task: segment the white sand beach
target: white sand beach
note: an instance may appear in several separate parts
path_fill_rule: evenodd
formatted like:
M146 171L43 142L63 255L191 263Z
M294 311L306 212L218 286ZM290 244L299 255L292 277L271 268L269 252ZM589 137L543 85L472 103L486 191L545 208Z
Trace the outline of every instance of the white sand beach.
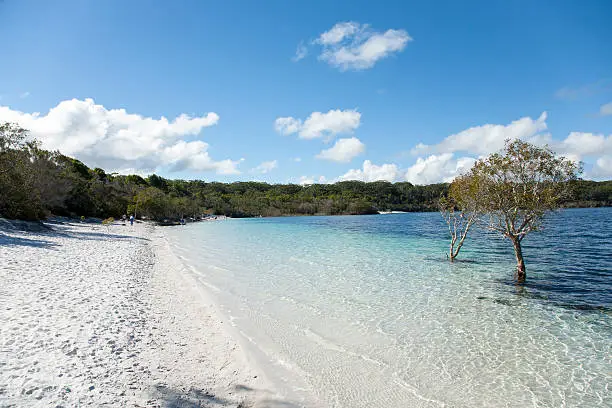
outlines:
M0 407L64 407L83 406L126 407L300 407L278 395L229 332L223 319L198 283L171 252L163 236L163 228L143 224L102 226L98 224L53 223L50 230L26 232L6 227L6 222L0 229Z

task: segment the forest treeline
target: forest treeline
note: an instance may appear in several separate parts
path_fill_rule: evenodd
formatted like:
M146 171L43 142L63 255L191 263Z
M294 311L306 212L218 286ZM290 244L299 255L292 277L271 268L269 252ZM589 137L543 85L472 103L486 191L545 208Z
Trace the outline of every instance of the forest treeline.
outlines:
M448 191L448 183L420 186L405 182L391 183L383 181L370 182L346 181L330 184L316 184L304 186L293 184L270 184L258 182L245 182L225 183L166 179L154 174L145 178L135 175L110 174L100 168L90 168L80 161L62 154L41 149L37 142L28 140L26 131L10 124L0 124L0 215L8 218L33 220L42 219L52 214L79 217L119 217L126 213L158 220L197 216L205 213L235 217L365 214L388 210L397 211L437 211L440 197ZM612 181L599 182L580 180L575 182L573 198L563 204L567 207L612 206Z

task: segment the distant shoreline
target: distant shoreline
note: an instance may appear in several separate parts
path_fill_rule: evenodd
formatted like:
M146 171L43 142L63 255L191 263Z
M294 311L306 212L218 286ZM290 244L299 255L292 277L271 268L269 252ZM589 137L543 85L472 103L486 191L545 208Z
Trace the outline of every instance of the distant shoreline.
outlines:
M440 210L436 209L405 210L380 210L355 214L347 213L330 214L326 213L302 214L291 214L240 216L210 215L222 219L238 219L290 217L315 217L338 216L380 215L414 213L430 213L437 212ZM76 217L50 215L47 219L35 221L2 218L0 215L0 230L4 224L9 224L22 225L22 230L34 230L45 229L44 224L55 223L81 223L81 221ZM612 207L612 202L571 202L563 205L559 209L574 209L605 208ZM181 226L180 219L158 220L137 218L136 223L150 223L157 226ZM102 222L102 218L88 217L83 223L88 224L97 224ZM203 222L209 222L214 220L205 220L201 219L193 220L186 216L186 223ZM113 223L121 225L122 220L118 219Z
M241 219L264 218L274 218L297 217L311 217L346 216L382 215L395 214L424 213L434 213L440 211L437 209L422 209L424 210L404 211L393 210L391 211L384 211L368 212L356 214L345 213L333 214L322 213L308 214L286 214L262 216L257 215L249 216L227 216L219 215L220 217L224 217L228 219ZM559 208L560 210L567 209L578 209L601 208L607 208L612 207L612 203L599 203L601 204L585 205L565 205ZM174 221L166 223L154 221L149 221L155 223L160 226L176 226L180 225L180 221ZM191 221L187 219L187 223L198 222L208 222L204 220Z

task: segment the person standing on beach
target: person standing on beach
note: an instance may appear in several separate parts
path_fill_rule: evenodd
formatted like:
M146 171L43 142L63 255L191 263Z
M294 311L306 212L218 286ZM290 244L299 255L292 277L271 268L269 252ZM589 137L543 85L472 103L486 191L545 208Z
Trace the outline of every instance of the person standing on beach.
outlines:
M130 225L133 226L134 221L134 217L132 214L130 217Z

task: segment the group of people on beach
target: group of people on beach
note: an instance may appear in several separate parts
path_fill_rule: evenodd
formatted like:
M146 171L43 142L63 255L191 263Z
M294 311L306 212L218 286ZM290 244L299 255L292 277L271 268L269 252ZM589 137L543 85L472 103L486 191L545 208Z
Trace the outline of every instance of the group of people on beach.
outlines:
M133 226L134 220L134 215L130 215L129 218L130 225ZM125 226L125 224L126 220L128 219L127 215L124 214L122 217L122 221Z

